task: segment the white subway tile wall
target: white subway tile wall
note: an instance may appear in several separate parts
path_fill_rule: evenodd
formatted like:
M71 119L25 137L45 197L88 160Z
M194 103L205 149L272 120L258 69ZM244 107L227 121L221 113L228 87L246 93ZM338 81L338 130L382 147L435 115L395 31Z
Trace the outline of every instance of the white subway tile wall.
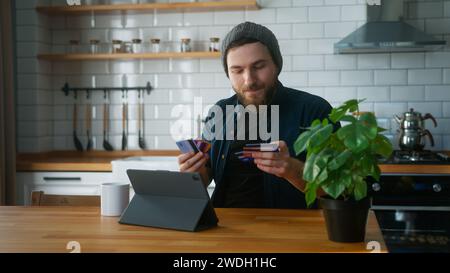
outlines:
M81 42L78 50L88 52L90 39L100 39L100 51L109 52L112 39L130 40L134 38L142 38L144 50L150 50L150 38L161 38L162 51L178 51L181 38L191 38L194 50L207 50L209 37L223 38L234 25L247 20L266 25L278 38L285 63L280 78L284 85L322 96L335 106L350 98L367 99L361 104L360 111L374 111L381 126L387 129L386 135L394 142L397 126L391 117L413 108L418 111L433 114L439 123L436 129L427 120L427 126L433 134L436 144L434 150L450 149L450 46L436 52L333 55L333 44L363 24L366 19L366 2L362 0L260 0L261 11L233 11L191 12L160 11L134 15L116 15L46 16L35 12L36 5L65 5L64 0L16 0L18 75L18 152L32 152L74 149L72 136L73 106L76 101L79 105L77 134L86 145L86 128L85 115L87 99L85 92L79 92L75 101L73 93L66 97L60 88L67 82L72 86L125 86L144 85L149 81L155 89L144 96L145 110L144 134L149 149L176 149L172 135L196 137L198 133L194 130L197 120L194 104L204 113L218 100L235 94L224 72L220 59L154 60L69 62L50 62L36 59L38 53L64 53L70 51L69 40L75 39ZM409 23L437 37L450 41L450 2L442 0L413 0L408 5ZM123 97L121 92L111 92L107 101L102 92L92 94L94 145L96 149L102 149L103 133L103 102L111 102L110 140L116 149L121 146ZM134 91L128 93L129 113L129 149L138 149L138 94ZM181 115L176 106L181 104L184 111Z

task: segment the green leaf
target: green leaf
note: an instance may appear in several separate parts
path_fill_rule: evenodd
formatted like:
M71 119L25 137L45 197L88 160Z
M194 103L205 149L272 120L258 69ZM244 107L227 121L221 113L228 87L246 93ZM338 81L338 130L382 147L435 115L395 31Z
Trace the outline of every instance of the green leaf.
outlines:
M369 154L364 154L359 161L360 170L358 171L362 174L366 176L371 175L374 169L374 165L376 164L375 159Z
M373 140L377 135L378 129L377 122L375 117L372 112L371 114L369 111L369 113L365 113L361 115L359 119L363 126L367 128L367 130L364 130L365 135L370 139Z
M356 201L363 199L367 194L367 184L362 177L358 176L356 176L354 192L354 196Z
M321 125L321 123L320 119L317 119L313 120L313 121L311 125L311 128L315 127L319 125Z
M328 164L329 159L333 156L333 151L330 149L324 149L318 153L314 163L316 165L321 169L325 168Z
M333 198L336 199L344 192L345 188L345 186L337 181L333 181L327 185L323 185L322 188L325 192Z
M358 153L365 149L369 146L369 142L364 132L365 128L358 123L353 124L349 124L341 128L337 131L337 135L339 139L344 141L344 145L348 148L354 153Z
M354 117L350 115L347 115L343 116L340 120L340 121L344 121L353 123L357 121L358 120Z
M377 181L379 181L380 177L381 171L378 165L374 165L374 169L372 173L371 174L372 177Z
M330 124L327 125L321 128L312 134L309 141L308 146L309 147L313 148L314 147L319 146L328 140L331 135L333 131L333 126Z
M319 175L316 180L316 183L319 185L323 182L327 180L328 176L328 172L326 168L324 169L323 169Z
M308 183L306 184L305 193L305 199L308 207L309 207L313 204L317 197L317 192L318 186L314 183Z
M351 99L353 100L349 100L345 102L344 103L346 109L351 112L354 112L358 110L358 104L359 102L355 99Z
M378 133L384 132L388 130L387 129L380 127L378 127Z
M352 176L350 171L346 170L345 169L341 177L338 178L338 183L340 183L346 187L347 188L351 186L352 182Z
M377 135L372 145L372 149L374 152L375 153L380 155L386 158L390 157L391 153L392 155L392 149L393 151L392 145L388 138L383 135Z
M305 164L304 169L303 175L303 179L308 182L310 182L314 181L314 179L320 172L320 168L314 164L317 156L317 154L308 154Z
M336 157L333 160L332 159L328 165L330 170L336 170L340 168L351 156L352 154L350 150L347 149L342 152Z
M298 155L303 152L306 148L311 135L312 134L311 131L304 131L303 134L302 132L294 143L294 150L296 154L297 155Z
M341 120L341 119L346 113L346 109L335 108L334 107L329 115L329 119L334 123L336 123Z

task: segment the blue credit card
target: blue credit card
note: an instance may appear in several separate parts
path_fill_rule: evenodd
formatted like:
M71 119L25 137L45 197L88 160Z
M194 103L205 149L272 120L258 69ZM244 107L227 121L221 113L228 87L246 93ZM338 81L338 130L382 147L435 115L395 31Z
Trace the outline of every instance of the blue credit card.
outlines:
M187 139L189 140L185 140L177 141L176 144L181 152L184 153L188 153L192 152L196 153L200 151L192 139Z

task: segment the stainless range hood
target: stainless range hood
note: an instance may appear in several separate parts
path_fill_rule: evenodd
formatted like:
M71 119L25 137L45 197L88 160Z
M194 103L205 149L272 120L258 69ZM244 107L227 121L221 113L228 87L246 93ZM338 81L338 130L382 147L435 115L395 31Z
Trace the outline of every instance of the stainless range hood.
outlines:
M367 5L367 14L368 22L350 34L340 41L334 44L334 50L336 54L355 53L369 53L392 52L427 51L441 49L447 42L443 40L438 40L418 29L404 22L404 15L408 9L407 0L382 0L380 5Z

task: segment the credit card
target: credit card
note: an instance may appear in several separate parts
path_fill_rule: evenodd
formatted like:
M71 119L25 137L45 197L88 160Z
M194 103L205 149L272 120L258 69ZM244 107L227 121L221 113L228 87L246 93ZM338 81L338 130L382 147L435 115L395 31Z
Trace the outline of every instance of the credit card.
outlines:
M196 145L200 151L204 152L202 153L207 153L210 149L211 148L211 144L208 142L201 140L193 140Z
M278 152L279 150L278 144L272 143L257 143L255 144L245 144L245 146L243 148L244 151L251 151L270 152Z
M181 152L184 153L188 153L192 152L196 153L200 151L197 146L192 139L187 139L189 140L185 140L177 141L176 144Z
M196 153L200 151L207 154L211 147L211 144L207 142L202 140L197 140L189 139L187 140L177 141L176 143L178 147L182 153L187 153L192 152Z

